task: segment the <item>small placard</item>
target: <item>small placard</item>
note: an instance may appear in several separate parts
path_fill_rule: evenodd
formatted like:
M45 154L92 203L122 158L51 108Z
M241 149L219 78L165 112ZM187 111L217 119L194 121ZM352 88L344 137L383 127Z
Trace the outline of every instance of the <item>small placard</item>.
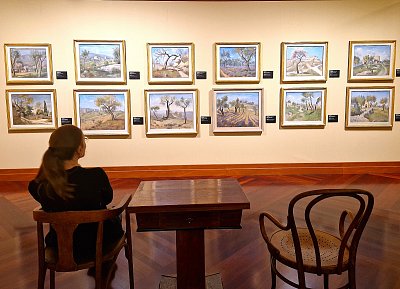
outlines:
M273 79L273 71L263 71L263 79Z
M72 118L61 118L61 125L65 125L69 124L67 125L72 125Z
M144 120L143 117L133 117L133 125L142 125L144 124Z
M274 115L270 116L266 116L265 118L265 122L268 123L276 123L276 116Z
M340 70L329 70L329 78L339 78L340 76Z
M396 69L396 77L400 77L400 69Z
M140 71L129 71L129 79L138 80L140 79Z
M328 122L338 122L338 115L328 115Z
M400 121L400 114L395 114L395 119L396 123L398 121Z
M56 71L56 79L65 79L69 78L67 76L67 71Z
M201 116L201 124L211 124L211 116Z
M207 79L207 72L205 71L196 71L196 79Z

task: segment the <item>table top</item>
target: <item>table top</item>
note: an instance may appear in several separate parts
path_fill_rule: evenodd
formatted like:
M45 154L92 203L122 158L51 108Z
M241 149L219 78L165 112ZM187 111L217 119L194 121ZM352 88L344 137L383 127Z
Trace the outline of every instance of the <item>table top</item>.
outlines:
M203 211L238 210L250 208L250 204L240 185L236 179L188 179L184 180L170 180L142 181L135 193L127 209L128 213L145 213L183 211Z

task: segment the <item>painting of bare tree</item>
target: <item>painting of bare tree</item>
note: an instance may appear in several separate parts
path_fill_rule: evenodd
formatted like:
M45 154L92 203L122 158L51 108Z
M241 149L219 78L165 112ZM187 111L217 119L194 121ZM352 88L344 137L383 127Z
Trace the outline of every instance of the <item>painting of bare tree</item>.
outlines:
M327 58L328 42L297 42L295 43L281 43L281 79L282 83L313 82L325 82L327 78Z
M167 44L157 43L147 43L148 63L148 80L150 84L193 84L194 64L194 43L171 43Z
M215 64L215 79L216 83L258 83L260 80L260 43L215 43L215 57L216 55Z
M77 126L81 128L86 135L91 136L109 136L111 135L126 136L130 134L130 101L129 90L74 90L75 112L76 122Z
M396 40L390 41L350 41L349 46L348 77L348 81L353 82L362 81L393 81L395 70L395 60Z
M53 82L52 62L51 45L49 44L4 44L5 49L6 79L7 84L52 84Z
M88 41L74 40L75 70L76 80L77 84L89 84L93 83L116 84L126 84L126 78L125 47L125 41Z
M163 134L197 134L198 121L197 120L197 90L145 90L146 104L146 129L148 135Z
M21 131L44 130L52 130L57 128L56 91L52 89L34 90L11 89L6 91L7 109L8 125L9 131Z
M224 90L214 89L213 113L214 123L213 121L214 132L262 132L262 89L244 89Z
M281 88L281 113L280 117L281 121L281 127L317 127L322 128L325 126L326 94L326 88L311 88L289 89L285 89Z
M346 114L346 128L391 128L393 121L394 91L394 87L347 87Z

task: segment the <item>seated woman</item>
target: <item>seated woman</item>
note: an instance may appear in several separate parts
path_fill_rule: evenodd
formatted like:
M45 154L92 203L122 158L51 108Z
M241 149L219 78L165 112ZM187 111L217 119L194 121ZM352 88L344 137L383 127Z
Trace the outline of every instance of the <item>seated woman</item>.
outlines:
M113 197L113 191L108 178L103 169L99 168L82 168L79 164L79 159L85 156L86 146L85 138L82 132L78 127L71 125L64 125L54 131L51 135L49 141L49 147L44 154L38 174L35 179L30 182L28 188L30 193L41 205L44 211L49 212L93 210L106 209L106 205L112 201ZM84 224L78 226L74 233L74 257L77 262L90 258L94 258L95 254L97 228L97 224L92 223ZM109 220L104 223L104 235L103 244L107 245L121 238L123 232L120 219L118 218L113 220ZM47 246L57 247L57 237L55 231L51 227L45 239Z

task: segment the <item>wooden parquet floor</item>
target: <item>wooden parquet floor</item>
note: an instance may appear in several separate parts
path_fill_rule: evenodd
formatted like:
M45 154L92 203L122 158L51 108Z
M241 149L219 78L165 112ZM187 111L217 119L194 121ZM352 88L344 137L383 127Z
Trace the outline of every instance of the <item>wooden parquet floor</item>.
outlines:
M375 207L360 242L357 263L357 286L362 289L400 289L400 175L391 174L374 175L304 175L282 176L247 176L238 178L251 204L251 209L243 212L242 230L214 230L206 231L206 273L211 274L220 272L225 289L261 289L270 288L271 284L268 252L259 231L258 216L260 212L267 211L275 215L280 221L285 222L288 203L295 194L308 190L320 188L361 188L371 191L375 197ZM37 266L36 227L31 217L32 209L38 205L26 191L27 182L0 182L0 289L32 289L37 287ZM133 234L135 289L157 289L161 274L175 274L175 232L136 233L135 229L136 221L132 215ZM94 279L86 275L86 270L72 273L56 273L56 289L69 289L94 288ZM128 272L126 259L121 253L117 261L118 267L110 289L128 289ZM115 203L119 200L123 194L134 192L139 184L138 179L112 179L112 184L115 191ZM317 215L321 223L326 223L333 210L326 208ZM320 278L310 277L308 285L317 288L322 288ZM338 276L331 281L333 286L339 285L345 280L344 276ZM295 279L295 273L279 266L283 272ZM292 288L278 281L277 289Z

